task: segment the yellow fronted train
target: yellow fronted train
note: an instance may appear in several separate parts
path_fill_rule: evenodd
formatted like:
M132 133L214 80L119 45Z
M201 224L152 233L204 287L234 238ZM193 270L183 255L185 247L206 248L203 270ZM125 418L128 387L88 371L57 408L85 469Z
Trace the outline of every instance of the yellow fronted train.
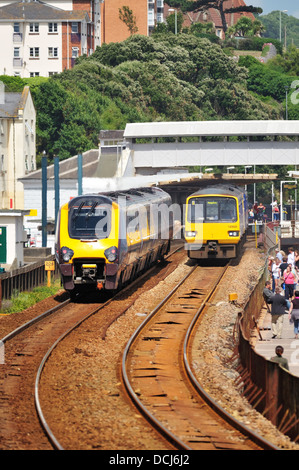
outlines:
M185 222L185 238L186 242L185 247L187 249L189 258L200 259L230 259L238 256L239 250L246 238L246 234L248 225L246 192L236 186L219 184L201 189L188 197L186 201Z
M89 288L95 288L113 291L130 281L168 253L173 231L173 221L169 214L168 208L171 204L171 199L169 195L159 188L142 188L123 191L79 196L72 199L60 208L56 230L56 239L55 254L64 287L74 299L78 292L84 292Z

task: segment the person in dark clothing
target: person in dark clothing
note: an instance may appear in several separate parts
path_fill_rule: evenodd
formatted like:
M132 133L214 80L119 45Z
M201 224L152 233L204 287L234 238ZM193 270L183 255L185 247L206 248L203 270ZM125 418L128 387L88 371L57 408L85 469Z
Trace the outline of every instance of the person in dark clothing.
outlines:
M298 339L299 327L299 291L297 290L296 289L294 298L291 302L291 305L289 311L289 318L290 322L294 324L294 329L295 339Z
M284 353L284 348L281 346L277 346L275 350L276 354L276 356L272 357L270 360L273 362L275 362L281 365L284 369L289 370L288 360L286 358L282 357L283 351Z
M281 338L282 330L283 326L283 322L285 311L288 305L285 297L281 295L281 289L282 288L278 287L275 289L275 293L272 297L269 302L271 305L271 321L272 331L273 335L272 338Z
M287 256L283 256L283 260L281 264L280 265L281 272L281 276L283 276L284 271L287 267L288 265L287 260Z
M270 301L270 300L274 294L272 290L271 289L271 283L270 281L266 281L265 286L263 290L263 296L267 306L268 311L270 311L269 305Z

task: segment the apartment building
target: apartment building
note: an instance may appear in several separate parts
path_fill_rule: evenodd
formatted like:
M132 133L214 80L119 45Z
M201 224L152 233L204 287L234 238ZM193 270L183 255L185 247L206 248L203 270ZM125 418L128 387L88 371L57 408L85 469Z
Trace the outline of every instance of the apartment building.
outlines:
M64 10L56 6L44 3L38 0L29 0L18 2L12 2L0 8L0 43L7 46L0 48L0 74L26 77L43 76L47 77L60 72L73 66L76 58L83 54L90 55L96 46L100 44L100 2L89 2L88 8L89 12L93 4L99 8L92 8L91 16L98 18L96 23L92 22L88 13L85 9L87 3L76 0L72 2L60 2L60 6L69 7L77 6L74 10Z
M21 177L36 169L36 113L29 87L25 86L22 93L5 92L4 84L0 81L0 209L24 209L24 197L23 184L17 180Z

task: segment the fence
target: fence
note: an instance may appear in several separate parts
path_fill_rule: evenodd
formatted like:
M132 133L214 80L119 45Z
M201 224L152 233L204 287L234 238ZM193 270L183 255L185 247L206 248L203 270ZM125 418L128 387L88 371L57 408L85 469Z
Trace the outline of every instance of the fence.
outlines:
M35 263L30 264L18 269L12 271L6 272L0 274L0 305L2 299L7 299L11 298L12 294L16 290L20 292L25 291L29 291L36 287L45 283L47 278L47 275L45 269L45 258ZM54 260L54 255L52 255L48 257L47 256L46 260ZM55 267L54 276L57 277L58 273L56 265Z
M266 260L263 272L261 274L259 281L254 290L248 298L243 312L239 314L237 325L238 344L237 346L240 363L238 370L240 376L238 383L242 388L242 394L256 410L263 414L269 420L282 432L287 435L294 441L299 440L299 377L293 375L282 368L277 364L268 360L256 353L252 345L253 336L257 333L256 325L264 301L262 293L267 274L267 265L268 261ZM274 239L270 233L270 238Z

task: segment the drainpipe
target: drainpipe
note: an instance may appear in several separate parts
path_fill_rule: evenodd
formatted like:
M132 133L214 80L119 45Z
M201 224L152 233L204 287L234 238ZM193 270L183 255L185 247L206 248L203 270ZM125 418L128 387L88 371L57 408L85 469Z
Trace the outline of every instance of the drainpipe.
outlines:
M47 158L46 153L47 152L43 151L42 162L42 247L46 247L47 245Z
M82 182L83 176L82 159L82 153L78 154L78 195L82 195Z
M59 190L60 192L59 172L59 157L55 156L54 159L54 174L55 194L55 226L56 228L58 214L59 210L60 202L60 197Z

